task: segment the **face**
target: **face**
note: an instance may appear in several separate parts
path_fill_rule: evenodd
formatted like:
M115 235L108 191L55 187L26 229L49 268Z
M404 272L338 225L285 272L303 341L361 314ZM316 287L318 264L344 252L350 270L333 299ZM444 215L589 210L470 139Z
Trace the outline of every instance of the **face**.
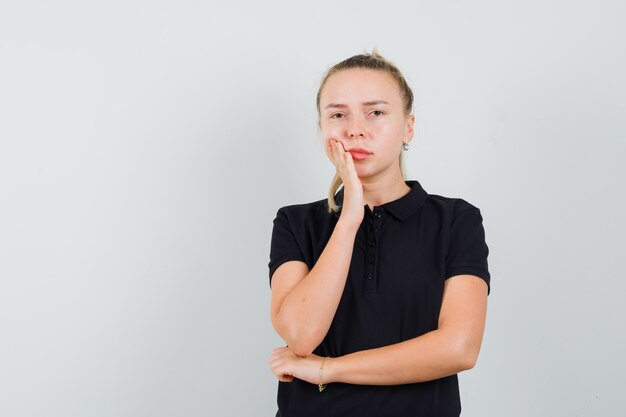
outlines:
M334 74L327 79L320 98L320 129L324 146L328 146L331 137L342 143L347 152L355 148L362 148L370 153L362 159L356 152L352 152L356 171L360 178L387 174L394 170L400 172L399 159L403 143L412 140L414 116L404 114L402 97L396 81L386 72L367 69L348 69Z

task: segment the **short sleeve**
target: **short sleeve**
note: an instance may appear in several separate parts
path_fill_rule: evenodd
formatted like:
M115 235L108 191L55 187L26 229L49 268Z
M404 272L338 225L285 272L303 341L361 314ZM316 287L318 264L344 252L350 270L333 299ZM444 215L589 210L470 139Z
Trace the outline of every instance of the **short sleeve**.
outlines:
M306 261L298 244L294 233L290 225L288 217L283 207L278 211L273 223L273 229L271 239L269 262L268 264L269 270L269 283L271 289L271 283L272 275L280 265L288 261L297 260L304 262Z
M480 210L474 207L460 212L453 220L451 226L449 245L448 252L446 258L446 267L445 278L447 279L453 276L464 274L470 274L475 275L485 280L488 286L488 295L490 292L490 274L488 268L488 259L489 249L486 243L482 216Z

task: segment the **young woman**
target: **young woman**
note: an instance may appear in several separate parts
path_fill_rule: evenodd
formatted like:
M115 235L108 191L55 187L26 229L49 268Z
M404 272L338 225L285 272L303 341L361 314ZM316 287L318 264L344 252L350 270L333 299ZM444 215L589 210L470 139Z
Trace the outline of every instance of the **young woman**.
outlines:
M331 67L323 79L317 95L318 123L327 156L337 170L327 198L310 203L281 207L274 220L270 254L271 322L287 346L274 349L268 363L279 381L277 416L359 416L430 416L444 417L459 416L461 409L457 373L475 367L484 331L490 282L487 260L488 252L480 209L462 199L427 193L417 180L406 180L402 156L413 137L412 92L399 70L374 50L371 54L356 55Z

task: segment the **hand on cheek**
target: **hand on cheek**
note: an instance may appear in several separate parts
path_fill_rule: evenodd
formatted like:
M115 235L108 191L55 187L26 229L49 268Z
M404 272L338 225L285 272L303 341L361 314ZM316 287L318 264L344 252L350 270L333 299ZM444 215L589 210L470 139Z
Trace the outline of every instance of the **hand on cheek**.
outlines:
M364 214L363 206L364 208L363 189L362 184L358 176L354 162L351 153L346 151L341 142L330 138L326 149L329 158L336 168L337 172L341 178L345 190L341 217L345 219L349 223L359 226L362 221Z

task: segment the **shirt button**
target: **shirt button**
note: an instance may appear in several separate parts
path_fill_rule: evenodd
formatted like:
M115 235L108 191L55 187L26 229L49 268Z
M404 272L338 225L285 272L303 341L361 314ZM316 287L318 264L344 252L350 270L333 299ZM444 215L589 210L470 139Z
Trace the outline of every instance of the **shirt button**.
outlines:
M375 241L373 240L369 242L369 246L372 247L375 245Z
M374 215L376 218L380 218L381 217L381 213L379 212L375 212Z
M370 257L369 259L369 263L373 263L375 262L375 258L374 257Z
M373 278L373 274L371 273L368 274L368 279L372 280L371 279Z

